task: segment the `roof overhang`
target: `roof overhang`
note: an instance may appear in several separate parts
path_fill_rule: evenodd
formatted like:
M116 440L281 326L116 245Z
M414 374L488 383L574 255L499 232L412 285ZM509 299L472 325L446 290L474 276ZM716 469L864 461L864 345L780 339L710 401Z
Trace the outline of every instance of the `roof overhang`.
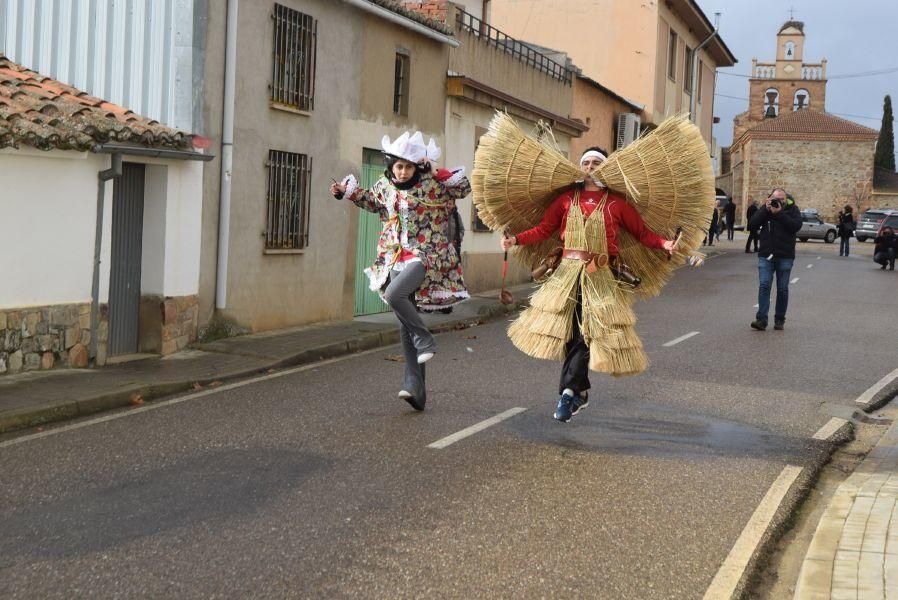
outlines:
M188 150L180 150L165 148L156 148L126 144L110 143L95 145L91 150L93 153L110 154L120 154L134 156L142 156L166 159L208 161L214 160L215 155Z
M590 128L579 121L559 115L527 102L464 75L450 73L447 78L447 96L461 98L476 104L497 110L506 110L511 114L535 122L541 119L549 122L554 130L573 137L579 137Z

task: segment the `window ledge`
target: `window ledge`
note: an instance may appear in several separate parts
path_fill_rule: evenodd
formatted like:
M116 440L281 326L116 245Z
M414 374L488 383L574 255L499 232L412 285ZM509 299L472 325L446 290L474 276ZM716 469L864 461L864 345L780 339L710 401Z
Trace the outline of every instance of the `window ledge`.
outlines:
M287 255L304 254L307 249L265 249L262 254L269 255Z
M270 108L281 111L304 116L311 116L313 112L309 111L303 110L287 105L281 104L276 102L270 101Z

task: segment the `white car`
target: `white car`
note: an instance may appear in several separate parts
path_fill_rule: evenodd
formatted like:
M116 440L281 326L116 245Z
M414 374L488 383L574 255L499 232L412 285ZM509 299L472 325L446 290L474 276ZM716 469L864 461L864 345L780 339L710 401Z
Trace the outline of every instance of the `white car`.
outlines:
M810 239L821 239L828 243L832 243L836 240L838 230L836 225L822 221L816 211L801 211L802 226L796 236L801 242L806 242Z

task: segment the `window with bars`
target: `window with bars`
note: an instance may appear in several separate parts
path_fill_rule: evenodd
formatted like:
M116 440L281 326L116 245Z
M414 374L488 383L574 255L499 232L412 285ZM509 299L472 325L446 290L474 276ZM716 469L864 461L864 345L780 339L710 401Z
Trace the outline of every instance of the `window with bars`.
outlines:
M403 52L397 52L395 56L394 90L393 101L393 112L403 116L408 116L408 106L410 59L409 55Z
M305 111L313 110L314 104L317 34L317 19L276 3L272 15L274 22L272 79L270 100L273 104Z
M269 149L267 199L267 225L265 233L265 250L270 251L281 251L298 250L308 246L309 234L309 205L312 159L307 155Z

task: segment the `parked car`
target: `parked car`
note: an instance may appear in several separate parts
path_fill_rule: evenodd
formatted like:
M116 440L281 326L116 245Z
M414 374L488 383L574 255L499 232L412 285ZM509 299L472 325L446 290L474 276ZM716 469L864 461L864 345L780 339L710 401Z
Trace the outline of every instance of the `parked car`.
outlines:
M796 236L801 242L806 242L810 239L821 239L828 243L833 243L837 236L837 226L823 221L819 217L816 211L805 210L801 211L802 221L802 226Z
M895 226L893 217L898 216L898 210L892 209L871 209L865 211L857 223L855 231L855 236L858 241L862 242L875 237L888 218L891 222L891 226Z

